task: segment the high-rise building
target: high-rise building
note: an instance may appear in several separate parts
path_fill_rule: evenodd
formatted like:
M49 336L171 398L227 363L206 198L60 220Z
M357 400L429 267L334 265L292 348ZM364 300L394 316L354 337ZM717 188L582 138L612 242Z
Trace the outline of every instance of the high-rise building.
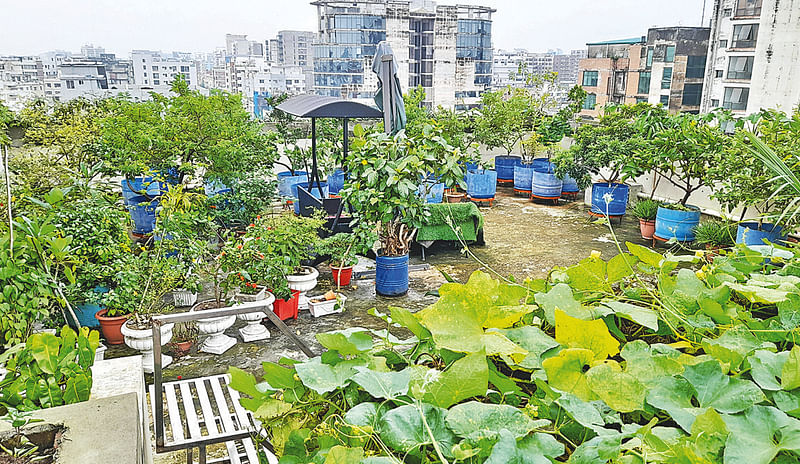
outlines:
M586 117L594 117L599 115L603 107L609 103L615 103L622 104L626 103L628 75L631 63L631 57L638 58L647 41L645 36L634 38L591 43L587 43L587 57L581 60L579 66L580 84L588 94L580 114Z
M463 109L476 106L480 96L492 84L492 46L491 39L492 15L496 10L487 7L467 5L438 5L431 1L407 0L359 0L353 1L319 0L312 3L318 10L319 35L318 43L314 45L314 87L317 94L355 98L371 98L377 88L377 77L371 70L377 43L385 40L392 46L401 84L410 87L421 86L426 90L426 105Z
M587 57L587 49L582 49L580 50L573 50L568 54L558 53L553 56L553 71L558 72L558 83L571 87L578 83L579 75L579 65L581 60Z
M309 31L295 31L286 30L279 31L275 40L275 59L272 63L288 66L299 66L310 71L312 67L312 45L316 39L317 34Z
M719 107L742 113L752 113L764 108L775 108L791 112L800 102L800 80L796 76L800 59L800 3L793 1L767 0L714 0L711 21L711 30L708 51L708 64L705 71L705 87L702 98L701 111L706 112Z
M139 50L133 50L131 54L134 82L137 86L143 86L167 89L178 75L182 75L191 88L196 88L198 83L196 63L190 54L175 52L168 54L159 51Z

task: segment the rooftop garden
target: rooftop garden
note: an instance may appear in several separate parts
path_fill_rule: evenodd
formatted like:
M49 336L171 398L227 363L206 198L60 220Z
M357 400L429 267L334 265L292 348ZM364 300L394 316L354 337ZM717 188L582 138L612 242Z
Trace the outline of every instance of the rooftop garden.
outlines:
M230 367L230 385L242 395L241 404L261 422L264 433L253 435L285 463L715 463L790 463L800 459L800 251L791 241L800 210L800 112L765 111L740 120L723 111L707 115L672 114L650 105L608 107L597 122L579 124L573 119L585 95L574 88L567 108L556 112L553 97L528 90L487 92L480 109L467 113L423 109L421 88L407 94L407 130L385 135L379 122L355 124L345 160L338 121L318 120L318 173L325 186L307 185L312 178L307 125L276 109L266 123L249 118L237 96L219 92L204 96L177 82L171 96L136 102L123 98L54 104L34 102L17 115L0 106L0 144L3 150L2 210L0 214L0 334L6 372L0 383L0 414L19 430L28 425L27 412L89 400L95 351L101 342L98 320L104 344L127 344L142 353L146 372L154 370L153 315L188 311L199 312L261 301L292 329L294 318L344 312L345 330L315 334L324 351L318 356L264 363L260 372ZM469 278L433 288L436 302L417 312L399 307L370 311L378 329L349 322L346 309L353 266L366 257L376 259L375 293L394 297L409 290L408 260L420 232L435 217L444 217L466 258L478 258L456 224L455 208L473 205L432 202L512 198L496 188L509 182L535 200L553 198L544 189L557 188L556 203L569 186L593 190L591 211L611 238L614 254L591 253L571 264L548 269L544 276L503 275L484 263ZM240 339L269 346L266 313L258 311L233 317L210 317L191 323L157 325L162 343L211 355L221 355ZM620 239L612 219L626 214L629 199L644 238L665 241L670 251ZM305 201L299 186L324 201L343 202L347 231L333 230L331 212L290 211ZM708 194L722 206L721 218L702 220L698 203ZM645 176L653 176L653 188L634 199L629 188ZM334 283L330 292L312 296L323 271ZM659 183L679 193L670 201L654 196ZM505 151L492 163L489 148ZM548 89L547 78L530 87ZM439 185L450 190L434 200Z

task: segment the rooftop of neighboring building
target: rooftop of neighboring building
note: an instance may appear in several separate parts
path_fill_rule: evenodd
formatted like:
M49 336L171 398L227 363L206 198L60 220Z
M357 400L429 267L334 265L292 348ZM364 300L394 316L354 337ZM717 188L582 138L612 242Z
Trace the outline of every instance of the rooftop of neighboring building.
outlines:
M647 37L643 36L638 37L625 39L619 39L606 41L587 43L586 46L609 45L631 45L645 43Z

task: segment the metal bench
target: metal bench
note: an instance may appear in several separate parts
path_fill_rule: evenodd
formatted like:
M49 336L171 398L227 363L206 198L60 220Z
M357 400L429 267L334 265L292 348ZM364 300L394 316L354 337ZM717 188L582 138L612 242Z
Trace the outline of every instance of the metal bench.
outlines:
M157 453L169 452L183 449L187 450L187 463L193 464L193 449L198 448L198 464L207 464L224 462L232 464L259 464L257 444L251 437L260 432L260 423L239 402L239 393L230 387L227 374L180 380L164 383L162 374L161 343L160 325L261 311L285 334L290 337L307 356L313 357L314 353L273 313L269 306L257 301L219 309L160 315L152 317L154 349L154 383L149 388L154 425ZM228 452L228 458L207 461L206 446L224 442ZM267 446L261 450L265 453L270 464L277 464L278 460L266 440L258 440Z

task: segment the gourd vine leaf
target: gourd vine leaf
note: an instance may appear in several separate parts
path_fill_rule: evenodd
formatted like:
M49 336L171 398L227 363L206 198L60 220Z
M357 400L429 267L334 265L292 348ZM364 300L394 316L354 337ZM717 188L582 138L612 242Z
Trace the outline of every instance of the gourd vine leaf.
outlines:
M521 361L517 362L509 356L501 356L506 364L528 370L541 369L542 355L560 344L557 341L545 333L539 328L534 326L526 325L524 326L508 329L489 329L486 333L496 332L500 333L520 347L527 351L527 354Z
M397 407L383 414L380 420L379 431L380 437L386 445L398 452L406 453L415 449L422 445L432 445L432 437L437 443L439 448L445 457L452 457L451 451L456 441L456 437L446 424L445 419L447 413L446 409L439 408L426 403L416 403Z
M488 404L471 401L466 403L458 404L449 409L446 419L446 423L457 436L468 439L472 443L483 439L496 440L499 436L501 430L507 430L516 438L522 438L537 428L546 426L551 422L547 420L532 420L519 409L513 406L497 404Z
M536 433L520 440L510 431L503 429L499 432L500 438L494 446L490 455L484 464L551 464L555 458L564 454L565 450L564 445L559 442L552 436L544 433Z
M750 464L769 464L781 450L787 450L796 452L800 451L800 421L789 417L781 411L772 407L756 405L748 409L741 414L722 416L730 432L727 439L724 454L724 464L746 463Z
M594 354L595 358L601 360L616 355L619 351L619 343L610 333L605 323L601 320L586 321L572 317L559 309L555 310L555 339L559 344L572 348L582 348L591 350Z
M364 452L363 448L353 448L337 445L329 449L325 457L324 464L360 464L364 456Z
M705 352L721 362L730 365L731 370L737 370L744 359L751 353L758 349L763 349L776 350L775 345L768 342L761 342L745 327L740 324L726 331L719 337L715 339L705 339L702 344L703 348Z
M625 413L643 409L646 392L646 387L634 376L622 370L617 362L610 360L605 363L594 366L586 373L588 384L592 391L610 407L616 411Z
M585 320L591 320L600 317L592 309L581 305L575 298L571 287L567 284L563 283L558 283L551 290L545 293L537 293L534 298L537 304L541 305L545 319L550 325L555 326L555 312L557 308L572 317Z
M381 399L396 399L407 394L409 390L409 385L411 378L411 372L408 368L398 372L377 372L362 366L358 366L355 368L358 372L351 379L373 397Z
M343 330L316 334L316 337L320 344L329 350L334 350L345 356L351 356L360 354L369 351L373 345L373 339L368 329L357 327L354 327Z
M589 368L595 358L595 353L588 349L576 348L569 348L563 350L556 356L547 359L541 362L547 376L548 383L554 388L571 393L572 393L582 400L586 401L597 400L596 396L592 391L588 384L585 373Z
M654 331L658 331L658 314L652 309L627 303L616 301L605 301L600 309L605 308L616 314Z
M486 395L488 388L489 371L485 352L480 352L467 355L456 361L444 371L439 371L431 369L422 377L412 375L412 396L439 407L446 408L466 399Z
M304 363L295 364L297 374L305 386L321 394L329 392L345 386L350 382L352 377L357 372L354 367L365 364L363 360L343 361L335 365L332 365L323 363L320 357L316 357Z

